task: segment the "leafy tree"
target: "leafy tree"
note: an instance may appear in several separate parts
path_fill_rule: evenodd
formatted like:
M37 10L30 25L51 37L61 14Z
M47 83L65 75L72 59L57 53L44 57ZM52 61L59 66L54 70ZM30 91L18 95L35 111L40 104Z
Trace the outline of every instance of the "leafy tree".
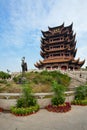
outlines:
M65 101L65 96L64 91L65 93L65 87L63 85L59 84L55 81L53 81L52 90L53 88L54 93L54 97L52 99L52 104L55 105L63 104Z

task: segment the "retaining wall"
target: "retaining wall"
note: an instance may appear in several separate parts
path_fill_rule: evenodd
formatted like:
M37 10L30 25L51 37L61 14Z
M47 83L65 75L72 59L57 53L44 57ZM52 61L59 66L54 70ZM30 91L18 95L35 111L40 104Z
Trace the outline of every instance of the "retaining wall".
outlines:
M6 110L10 110L11 105L12 106L15 106L16 104L17 99L0 99L0 107ZM42 99L37 99L37 101L40 106L40 108L43 108L49 104L51 104L51 98L44 98ZM65 101L67 102L71 102L74 98L74 95L70 95L72 96L67 96Z

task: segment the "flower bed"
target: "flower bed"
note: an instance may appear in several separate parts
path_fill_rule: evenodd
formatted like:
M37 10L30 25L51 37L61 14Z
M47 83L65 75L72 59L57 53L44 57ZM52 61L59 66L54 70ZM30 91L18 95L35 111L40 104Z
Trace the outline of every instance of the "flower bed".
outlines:
M62 113L63 112L69 112L67 111L71 110L71 104L68 102L65 103L61 105L56 106L52 105L49 105L45 107L48 111L53 112L58 112L56 113L60 112Z
M19 116L25 116L35 113L39 110L39 105L34 105L36 106L33 106L25 108L21 107L22 108L12 107L11 106L11 111L14 115Z

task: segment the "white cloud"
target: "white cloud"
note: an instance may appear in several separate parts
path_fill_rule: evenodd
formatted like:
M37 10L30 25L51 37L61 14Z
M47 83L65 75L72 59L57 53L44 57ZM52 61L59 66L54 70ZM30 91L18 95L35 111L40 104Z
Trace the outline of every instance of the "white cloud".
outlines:
M87 51L86 44L87 39L84 40L84 37L87 37L86 32L87 34L87 19L86 15L87 9L87 0L81 1L83 0L60 0L62 1L56 0L13 0L9 0L9 12L10 12L8 16L9 18L9 22L8 26L10 26L10 29L6 28L6 30L0 34L0 40L1 44L3 44L9 47L10 49L10 46L14 48L15 47L19 48L19 52L21 47L22 50L23 48L23 55L25 54L30 55L30 53L27 52L29 48L29 52L32 50L33 52L35 49L35 58L32 51L32 53L34 60L32 59L31 64L35 64L34 59L36 62L40 56L39 52L40 50L40 44L41 30L47 30L48 28L46 27L51 26L53 26L52 27L60 25L64 22L65 22L65 26L70 25L73 21L73 28L74 32L76 32L77 45L78 49L77 53L77 57L81 57L81 59L85 59L83 58L87 57ZM13 55L11 51L10 56L12 56ZM22 52L20 52L20 57L22 54ZM14 58L15 60L15 56L14 54ZM13 61L16 62L16 60ZM24 51L25 48L25 53ZM85 36L84 34L85 32Z
M46 29L47 26L56 26L62 24L64 21L66 26L72 23L73 21L74 25L74 29L76 33L77 31L77 36L80 35L85 31L87 31L87 19L85 13L86 15L87 10L86 5L87 5L87 1L85 0L84 1L80 0L60 0L62 1L54 0L50 0L49 2L44 0L32 0L34 1L28 0L21 0L17 1L13 0L10 5L11 7L11 15L10 19L11 25L12 25L14 30L13 30L18 36L27 30L32 31L30 30L39 29Z

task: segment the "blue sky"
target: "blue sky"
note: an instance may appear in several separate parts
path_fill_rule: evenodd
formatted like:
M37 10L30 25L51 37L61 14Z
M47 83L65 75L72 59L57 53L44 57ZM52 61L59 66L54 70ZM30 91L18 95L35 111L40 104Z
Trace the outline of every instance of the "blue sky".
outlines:
M87 60L87 10L87 0L37 0L0 0L0 71L6 71L8 68L11 72L20 71L21 71L21 59L24 55L25 56L27 64L28 64L28 69L34 69L34 63L40 59L42 59L40 56L40 48L41 30L45 31L46 30L48 29L48 26L52 27L61 25L64 21L66 27L67 26L70 25L73 21L73 27L74 33L76 33L77 46L76 46L78 50L77 53L76 58L80 58L82 61L83 59ZM84 66L86 66L87 65L87 61L86 61Z

